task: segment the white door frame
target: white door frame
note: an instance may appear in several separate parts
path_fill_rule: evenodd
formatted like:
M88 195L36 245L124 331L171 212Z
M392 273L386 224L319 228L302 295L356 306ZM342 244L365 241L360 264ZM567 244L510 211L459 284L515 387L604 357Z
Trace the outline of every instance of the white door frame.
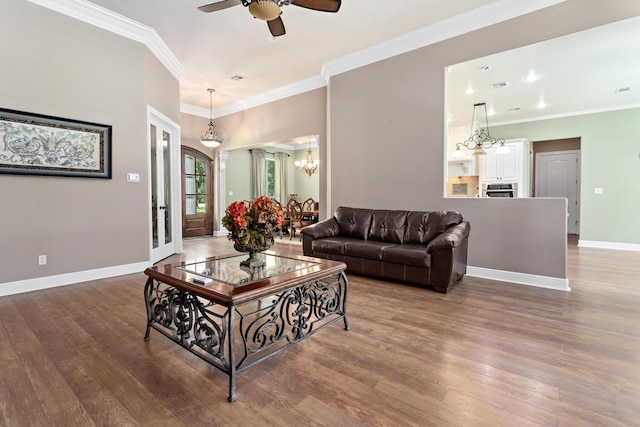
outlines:
M151 211L152 207L151 169L151 155L150 150L151 140L150 129L151 125L159 126L168 131L171 143L169 150L171 168L170 175L171 197L171 219L173 253L178 253L182 252L182 236L181 225L182 221L181 202L181 172L180 149L180 126L159 111L147 104L147 164L149 173L148 198L149 242L149 258L152 264L165 257L163 255L158 259L154 259L152 224L152 215Z

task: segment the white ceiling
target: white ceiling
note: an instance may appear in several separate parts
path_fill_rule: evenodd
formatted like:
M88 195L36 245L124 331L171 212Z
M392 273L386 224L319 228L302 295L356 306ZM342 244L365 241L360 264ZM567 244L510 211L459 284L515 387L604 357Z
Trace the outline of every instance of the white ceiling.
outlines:
M214 88L213 105L217 112L229 105L242 105L249 99L310 79L322 80L323 68L361 52L385 52L392 41L427 30L453 36L451 28L463 18L479 27L493 22L475 22L477 17L488 16L496 22L509 18L509 9L521 8L511 12L513 16L562 0L532 0L526 3L513 0L469 0L461 1L439 0L344 0L338 13L317 12L292 5L283 7L282 17L288 34L273 40L264 21L255 20L242 5L211 13L200 12L196 7L208 4L213 0L90 0L94 4L154 29L186 72L180 82L182 108L193 107L189 112L209 117L209 88ZM451 67L447 75L447 109L451 126L470 124L473 103L484 102L495 112L490 124L569 114L579 111L598 111L640 105L640 16L628 20ZM56 9L62 6L51 0L29 0ZM66 0L65 4L77 8L89 2L85 0ZM531 84L523 81L531 70L540 78ZM503 81L509 83L504 89L492 89L491 84ZM628 92L614 93L620 87L631 87ZM548 106L542 110L536 107L542 99ZM474 94L464 94L468 87L474 87ZM241 81L231 80L234 75L244 76ZM485 71L478 69L485 64L491 67ZM507 111L518 106L520 111Z
M398 7L398 0L344 0L338 13L319 12L292 5L283 7L282 17L287 34L272 40L265 21L254 19L242 5L210 13L200 12L197 8L215 0L89 0L97 5L153 28L183 66L186 72L180 84L181 102L209 109L209 95L206 88L216 88L213 98L214 108L238 101L300 81L321 75L323 64L354 52L493 2L489 0L446 1L442 0L401 0L402 7ZM230 80L233 75L244 76L243 81Z
M494 114L489 116L489 125L536 120L549 117L559 117L581 113L613 110L623 108L640 107L640 16L513 50L451 66L447 71L446 88L446 100L449 126L470 125L474 104L484 102ZM507 82L507 86L493 89L492 85ZM533 77L533 81L526 81L529 76ZM618 91L622 88L630 88L626 91ZM466 92L473 88L473 93Z

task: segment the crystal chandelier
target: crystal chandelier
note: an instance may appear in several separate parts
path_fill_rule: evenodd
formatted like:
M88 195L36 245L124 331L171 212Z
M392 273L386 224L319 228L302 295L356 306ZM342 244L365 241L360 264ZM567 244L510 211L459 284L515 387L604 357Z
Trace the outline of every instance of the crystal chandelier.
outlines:
M498 147L496 153L500 154L510 152L509 148L505 144L505 140L493 138L489 133L488 115L487 114L486 103L478 103L473 105L473 110L470 135L468 139L460 143L456 143L456 148L452 155L453 158L460 158L466 156L462 150L462 146L470 150L473 150L473 154L483 155L487 154L486 150L498 144ZM475 120L475 112L478 107L484 107L485 124L485 128L479 128L473 131Z
M215 130L215 125L212 120L212 95L215 89L211 89L207 89L210 94L210 120L208 124L208 128L206 132L201 136L200 141L202 144L210 148L214 148L219 146L224 140L219 136Z
M319 166L319 159L313 160L313 152L311 149L311 142L309 142L309 148L307 152L307 157L306 162L300 161L299 160L295 161L295 165L297 169L309 175L310 178L312 174L317 173Z

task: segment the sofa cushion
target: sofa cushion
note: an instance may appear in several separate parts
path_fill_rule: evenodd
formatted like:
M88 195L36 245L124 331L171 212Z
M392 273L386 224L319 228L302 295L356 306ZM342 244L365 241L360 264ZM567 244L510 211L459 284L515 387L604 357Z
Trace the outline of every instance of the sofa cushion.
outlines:
M382 253L385 248L394 244L392 243L373 241L352 240L345 243L345 255L376 260L382 260Z
M345 251L345 243L348 241L354 240L346 237L336 236L334 237L324 238L313 241L311 246L314 253L316 252L321 253L327 254L344 255Z
M458 224L462 221L462 215L456 211L449 211L427 212L415 211L409 213L407 217L407 226L404 238L404 243L426 245L434 238L446 230L450 226Z
M399 244L403 243L404 233L405 235L406 222L408 211L386 210L374 210L372 219L371 228L369 234L369 239L378 241L395 243Z
M341 236L349 237L363 240L367 240L371 223L373 211L370 209L363 209L344 207L338 207L335 212L335 216L339 226Z
M405 244L399 245L394 245L383 248L382 253L382 260L386 262L411 265L429 268L430 266L430 260L431 256L427 252L426 246L419 244Z

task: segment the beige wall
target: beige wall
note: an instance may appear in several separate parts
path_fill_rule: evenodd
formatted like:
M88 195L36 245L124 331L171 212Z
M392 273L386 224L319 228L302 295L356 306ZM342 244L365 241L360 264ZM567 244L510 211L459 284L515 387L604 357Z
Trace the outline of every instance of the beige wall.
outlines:
M147 101L174 121L179 122L179 83L139 44L23 0L3 0L0 16L0 40L11 41L3 44L3 65L0 69L1 106L5 108L105 124L113 125L113 180L99 179L33 176L0 175L0 283L71 273L148 261L149 255L147 136ZM141 183L128 183L125 177L128 172L140 173ZM37 266L37 255L47 254L47 266Z

